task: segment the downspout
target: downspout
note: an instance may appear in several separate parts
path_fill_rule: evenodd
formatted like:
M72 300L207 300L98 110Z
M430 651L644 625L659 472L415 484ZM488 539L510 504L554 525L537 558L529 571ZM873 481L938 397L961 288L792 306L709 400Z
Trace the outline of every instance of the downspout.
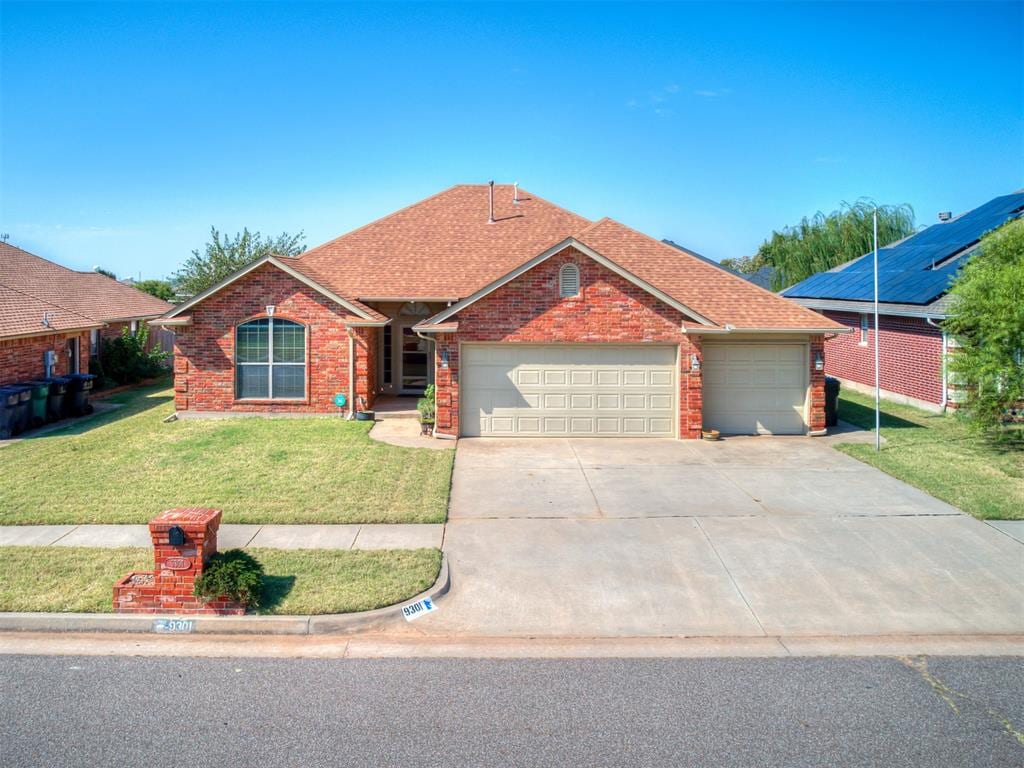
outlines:
M944 413L946 409L948 401L948 378L947 355L948 343L947 332L930 317L925 317L926 322L930 325L940 330L942 334L942 352L941 356L942 372L942 395L940 407Z
M435 345L432 364L435 372L435 384L436 382L437 354L435 338L430 338L419 331L413 331L418 337ZM436 439L443 439L454 440L458 438L444 433L438 433L437 428L436 419L434 427L432 431L432 436Z
M355 334L351 327L348 327L349 345L349 409L347 417L348 421L354 419L356 403L355 398Z

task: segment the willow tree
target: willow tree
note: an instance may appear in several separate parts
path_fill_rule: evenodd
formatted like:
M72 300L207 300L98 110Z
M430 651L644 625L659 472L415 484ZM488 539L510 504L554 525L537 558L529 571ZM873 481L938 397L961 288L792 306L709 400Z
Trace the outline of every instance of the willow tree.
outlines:
M759 266L769 266L775 269L771 286L777 291L799 282L816 273L828 270L866 254L873 248L873 215L876 205L868 199L861 199L852 204L842 203L840 209L828 214L820 212L811 217L805 217L797 224L772 233L771 237L762 244L754 261ZM914 212L909 204L878 206L878 231L880 248L915 233Z
M961 348L949 357L949 368L958 385L962 386L967 396L962 408L976 426L990 430L990 434L1024 439L1024 431L1018 427L1001 430L1001 426L1024 421L1024 220L1015 220L984 236L978 250L959 274L950 292L953 298L951 314L943 326L958 342Z

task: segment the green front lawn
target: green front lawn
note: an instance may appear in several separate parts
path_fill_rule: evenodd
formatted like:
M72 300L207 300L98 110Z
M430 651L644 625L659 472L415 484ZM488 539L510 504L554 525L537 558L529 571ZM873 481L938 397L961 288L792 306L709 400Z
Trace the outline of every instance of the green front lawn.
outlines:
M836 448L959 508L980 519L1024 519L1024 451L1018 448L994 445L968 429L962 421L953 416L936 414L882 400L881 432L886 441L880 453L875 452L873 444L838 444ZM874 398L843 390L839 404L839 418L868 430L874 427Z
M109 398L124 407L78 422L65 429L7 445L0 452L0 525L78 523L146 523L161 511L174 507L199 506L223 509L225 523L437 523L445 520L454 452L396 447L368 439L371 423L348 421L333 417L184 420L162 423L173 411L172 392L164 385L131 391Z
M285 550L256 548L248 551L265 567L264 589L257 613L291 615L344 613L368 610L395 604L426 590L436 581L442 559L439 549L357 551L343 550ZM130 571L147 571L153 568L152 550L145 548L106 549L51 547L3 547L0 551L0 611L59 612L111 612L113 583Z

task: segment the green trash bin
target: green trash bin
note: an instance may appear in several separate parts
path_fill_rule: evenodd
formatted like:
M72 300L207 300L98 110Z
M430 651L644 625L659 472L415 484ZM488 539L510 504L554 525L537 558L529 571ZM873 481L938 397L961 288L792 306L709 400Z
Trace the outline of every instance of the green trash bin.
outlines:
M29 417L31 426L33 428L41 426L47 422L47 405L49 390L50 386L48 382L39 380L32 380L30 381L22 382L22 385L31 388L30 413Z

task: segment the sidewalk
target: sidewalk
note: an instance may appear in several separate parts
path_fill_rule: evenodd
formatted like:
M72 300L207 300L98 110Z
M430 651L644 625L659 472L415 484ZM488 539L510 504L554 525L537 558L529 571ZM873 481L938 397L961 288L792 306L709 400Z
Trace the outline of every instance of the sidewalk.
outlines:
M288 525L246 525L228 524L221 526L217 536L219 549L262 547L285 549L333 549L356 550L441 548L444 532L444 524ZM134 547L151 547L148 525L31 525L27 526L0 526L0 546Z

